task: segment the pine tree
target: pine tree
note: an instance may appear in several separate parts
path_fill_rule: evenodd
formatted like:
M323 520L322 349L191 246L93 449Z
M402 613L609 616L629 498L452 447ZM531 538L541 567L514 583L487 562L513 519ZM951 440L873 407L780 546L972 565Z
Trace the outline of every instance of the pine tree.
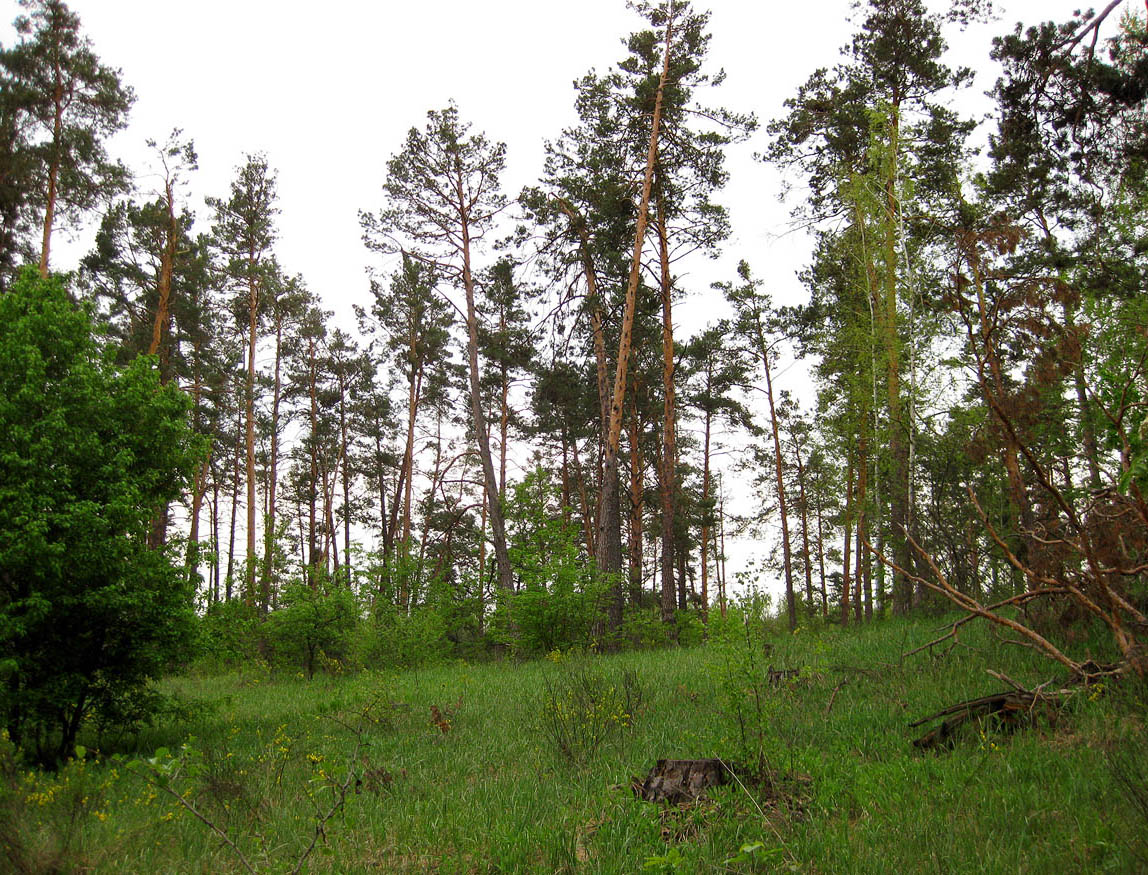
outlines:
M244 597L250 605L255 605L256 535L256 479L255 438L256 352L261 314L266 304L266 289L275 272L272 250L277 234L275 219L277 212L276 176L263 155L251 154L237 170L227 199L209 197L206 204L214 210L213 242L223 262L222 269L228 283L240 296L236 303L245 316L247 364L245 404L245 448L247 495L247 517L246 586Z
M5 81L5 130L10 166L4 177L30 170L32 179L31 200L41 214L40 273L46 276L49 266L52 231L60 221L75 223L102 200L126 188L127 170L108 158L103 142L125 126L135 94L120 82L120 72L102 64L80 29L80 18L60 0L21 0L29 14L17 18L16 27L22 42L0 55Z
M388 177L384 188L389 206L378 214L361 214L365 242L371 248L386 252L401 252L433 267L464 293L467 336L471 423L482 467L500 588L510 590L513 580L499 498L500 486L492 461L487 423L482 403L474 254L507 203L497 187L505 164L505 144L491 144L482 133L472 135L453 104L442 110L429 112L425 130L411 129L403 149L388 162Z

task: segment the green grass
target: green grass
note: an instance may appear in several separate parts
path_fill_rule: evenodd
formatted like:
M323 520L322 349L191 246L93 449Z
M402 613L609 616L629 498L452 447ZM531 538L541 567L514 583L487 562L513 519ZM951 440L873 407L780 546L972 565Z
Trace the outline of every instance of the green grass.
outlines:
M147 782L148 759L162 745L179 758L170 786L226 833L258 871L289 871L314 836L316 817L332 806L332 788L352 767L361 782L329 822L304 870L323 872L635 872L648 862L689 872L796 870L806 872L1128 872L1145 870L1147 822L1121 789L1117 771L1144 793L1148 761L1142 697L1127 689L1081 692L1065 705L1055 722L1010 734L973 726L945 753L918 753L907 724L950 703L1002 689L989 667L1031 686L1058 675L1057 668L1030 651L1003 645L987 630L967 628L947 656L900 656L935 635L938 621L886 622L859 631L811 630L772 638L769 656L754 647L751 673L744 641L725 641L691 649L486 665L455 664L399 673L372 672L350 677L270 678L260 673L170 679L167 690L200 707L179 723L149 730L138 739L141 762L96 758L71 763L54 776L11 769L0 802L0 855L18 871L244 872L236 853L162 789ZM752 758L760 751L773 771L807 776L787 799L771 799L758 788L722 787L692 807L670 809L636 800L628 785L662 757ZM598 714L605 740L584 756L565 757L545 729L547 693L562 695L575 676L602 690L620 687L626 669L639 678L643 699L633 715L624 715L615 695L611 713ZM763 682L764 669L800 666L801 676L776 688ZM753 841L765 845L754 862L723 863ZM752 718L744 741L735 714L737 707ZM431 723L432 705L449 720L448 732Z

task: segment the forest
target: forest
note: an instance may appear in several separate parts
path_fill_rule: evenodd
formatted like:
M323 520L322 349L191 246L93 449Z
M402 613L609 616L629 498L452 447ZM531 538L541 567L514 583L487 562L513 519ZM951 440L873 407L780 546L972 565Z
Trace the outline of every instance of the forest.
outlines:
M1004 30L982 53L1000 66L983 118L956 110L974 72L947 64L948 39L992 11L983 0L860 0L850 42L808 75L775 119L721 104L722 58L710 56L710 14L684 0L639 0L620 60L575 82L576 123L547 140L542 178L519 192L503 191L507 148L453 102L429 110L389 152L382 191L365 192L358 223L373 266L355 300L356 326L338 325L310 283L279 262L277 172L263 152L246 154L227 189L194 203L195 132L150 141L147 167L127 167L108 148L128 124L135 95L63 0L24 0L0 59L0 697L6 755L51 768L134 737L184 708L163 679L261 671L310 681L429 666L656 651L749 644L755 623L781 636L932 628L917 650L957 646L976 620L991 632L991 664L1010 691L960 712L1045 707L1051 695L1003 676L1005 644L1019 645L1074 687L1144 681L1148 627L1148 18L1120 3ZM751 141L786 180L785 205L814 242L800 305L776 306L750 251L730 277L699 290L682 266L723 253L733 230L723 198L730 147ZM761 698L753 714L734 704L743 750L765 775ZM765 563L726 574L733 541L758 543ZM60 234L95 228L91 250L61 265ZM674 314L696 297L728 316L698 327ZM182 772L153 758L135 766L164 792ZM183 805L253 870L221 819ZM336 807L315 804L316 837L350 791L324 773ZM795 364L809 371L808 392L781 390L778 375ZM619 682L619 715L638 710L625 672ZM431 713L444 739L454 719L445 699ZM591 668L569 695L607 688ZM741 652L738 671L765 669Z

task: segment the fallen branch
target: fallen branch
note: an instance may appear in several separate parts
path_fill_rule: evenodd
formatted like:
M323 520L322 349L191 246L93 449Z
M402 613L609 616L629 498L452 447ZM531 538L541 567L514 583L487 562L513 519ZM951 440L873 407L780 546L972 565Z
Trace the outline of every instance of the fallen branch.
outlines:
M1011 687L1011 689L954 704L910 723L909 728L916 728L942 718L942 722L912 742L913 746L922 749L933 749L951 746L960 727L965 723L990 719L997 721L1001 728L1011 731L1033 723L1039 709L1051 722L1055 722L1054 708L1078 692L1081 686L1087 686L1101 677L1119 677L1125 668L1118 665L1100 665L1087 661L1055 690L1049 690L1054 681L1047 681L1032 689L1028 689L1003 673L989 670L988 674Z

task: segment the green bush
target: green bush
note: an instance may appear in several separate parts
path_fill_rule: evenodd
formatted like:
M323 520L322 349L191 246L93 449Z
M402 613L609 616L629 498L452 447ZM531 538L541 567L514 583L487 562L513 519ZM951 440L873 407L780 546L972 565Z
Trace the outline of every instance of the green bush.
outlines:
M506 511L511 546L509 551L519 588L515 593L502 593L491 626L493 638L522 653L537 654L591 645L593 629L603 614L607 589L592 560L585 552L578 527L572 522L565 521L557 505L557 491L547 470L538 467L515 486Z
M191 585L176 564L175 548L153 549L148 542L157 512L182 494L201 451L187 424L187 398L173 384L161 385L154 357L140 356L121 369L95 340L89 315L74 306L59 278L42 279L29 267L0 299L0 567L0 718L12 741L45 761L69 756L85 719L130 711L144 689L190 646L194 627Z
M241 599L212 603L199 619L197 655L194 668L206 674L217 674L246 666L261 659L260 648L261 634L260 623L256 610Z
M323 580L313 587L305 583L290 584L282 596L281 607L267 616L265 631L275 662L300 667L309 679L317 669L331 663L340 664L351 655L354 631L361 617L361 610L355 594L342 583Z

